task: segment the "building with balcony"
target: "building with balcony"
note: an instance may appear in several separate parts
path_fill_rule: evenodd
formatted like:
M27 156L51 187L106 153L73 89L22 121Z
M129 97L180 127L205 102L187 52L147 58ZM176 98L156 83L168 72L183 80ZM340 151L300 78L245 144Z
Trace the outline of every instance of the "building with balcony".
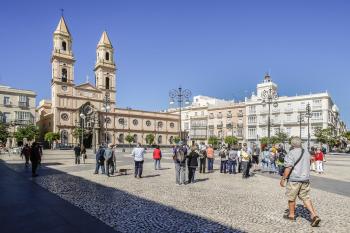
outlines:
M305 118L306 106L310 103L312 115L310 119L310 123L311 145L317 142L314 133L317 128L333 128L334 135L338 135L346 130L346 126L340 119L340 114L338 109L328 92L321 93L291 96L280 96L276 101L278 106L271 105L270 115L271 135L272 136L282 131L286 133L290 136L299 136L301 131L302 140L306 143L308 134L307 129L307 118ZM256 143L261 137L266 137L268 134L268 105L263 103L262 94L264 90L272 89L278 92L278 86L274 83L269 75L266 75L262 83L258 84L256 92L258 94L253 93L250 98L246 98L245 102L247 114L247 126L245 129L248 141ZM303 121L300 128L299 116L302 116Z
M35 109L36 93L30 90L16 89L8 86L0 85L0 119L2 123L8 125L8 129L12 136L6 140L8 141L1 143L6 143L6 147L16 147L17 143L15 139L12 135L19 127L30 124L35 124Z

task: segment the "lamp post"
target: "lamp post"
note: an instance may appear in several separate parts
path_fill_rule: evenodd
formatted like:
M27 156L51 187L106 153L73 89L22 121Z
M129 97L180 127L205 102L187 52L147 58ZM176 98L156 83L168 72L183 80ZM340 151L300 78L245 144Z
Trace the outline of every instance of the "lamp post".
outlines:
M312 112L310 103L309 102L306 106L306 110L305 117L307 118L308 130L308 150L310 150L310 137L311 139L310 130L310 120L312 117Z
M104 113L105 111L105 143L107 146L108 142L108 130L107 123L108 125L107 118L107 114L109 111L111 107L110 106L110 98L108 94L105 94L105 96L103 100L103 105L101 109Z
M271 105L276 108L278 107L278 105L277 101L279 97L278 98L278 93L272 88L267 89L269 90L264 90L261 95L262 100L263 99L262 103L264 104L268 104L268 138L270 142L271 132Z
M184 102L187 106L189 103L189 99L191 96L191 91L187 89L183 89L181 86L177 89L174 89L169 92L170 104L174 104L176 100L177 104L178 102L179 112L179 121L180 119L179 126L179 131L180 140L183 140L182 135L182 113L182 109Z
M302 139L302 124L304 121L304 115L303 117L302 112L300 112L298 117L298 121L300 129L300 139Z
M84 143L84 130L85 124L86 114L85 116L82 112L80 115L81 120L82 118L81 131L81 141L80 145L83 145Z

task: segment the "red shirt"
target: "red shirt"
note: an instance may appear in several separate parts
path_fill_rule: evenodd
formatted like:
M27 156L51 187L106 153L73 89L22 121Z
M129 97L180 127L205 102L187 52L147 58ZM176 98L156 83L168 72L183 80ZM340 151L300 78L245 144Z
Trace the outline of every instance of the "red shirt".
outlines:
M316 152L315 156L315 160L318 161L323 161L323 158L324 156L322 152Z
M159 149L154 149L153 154L153 159L157 160L160 159L161 159L161 150Z

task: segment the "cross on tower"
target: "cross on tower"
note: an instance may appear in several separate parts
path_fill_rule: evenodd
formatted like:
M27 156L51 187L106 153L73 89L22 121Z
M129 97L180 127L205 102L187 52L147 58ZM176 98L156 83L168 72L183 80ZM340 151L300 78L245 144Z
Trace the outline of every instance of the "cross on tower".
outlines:
M64 9L62 8L60 9L61 13L62 18L64 14Z

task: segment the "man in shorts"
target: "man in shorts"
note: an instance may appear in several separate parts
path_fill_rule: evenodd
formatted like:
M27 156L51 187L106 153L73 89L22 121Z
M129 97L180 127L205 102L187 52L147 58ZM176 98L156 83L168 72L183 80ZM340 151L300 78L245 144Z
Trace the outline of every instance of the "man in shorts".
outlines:
M285 170L280 182L280 187L286 187L286 195L288 199L289 213L283 217L294 222L296 218L295 214L296 200L297 197L304 202L304 206L309 210L311 217L311 227L317 227L321 220L317 215L312 204L309 194L310 192L310 161L311 157L308 151L302 148L302 140L298 137L293 137L291 141L291 145L293 149L286 155L284 162Z

